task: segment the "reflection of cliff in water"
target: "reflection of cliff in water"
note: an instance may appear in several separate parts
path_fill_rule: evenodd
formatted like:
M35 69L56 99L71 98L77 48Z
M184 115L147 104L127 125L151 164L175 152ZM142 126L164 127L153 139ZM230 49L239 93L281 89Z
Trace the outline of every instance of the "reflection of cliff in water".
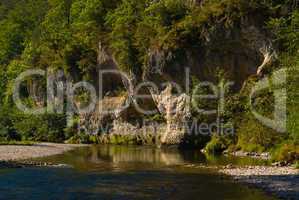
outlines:
M116 164L119 163L123 163L134 162L158 164L169 165L176 165L184 163L184 157L180 154L179 150L173 148L169 149L162 149L147 147L143 147L113 146L104 146L100 148L93 146L92 149L91 161L95 163L103 161L104 158Z
M66 153L49 157L35 159L42 162L48 162L58 164L66 164L75 168L81 171L96 171L100 172L107 171L123 171L130 170L134 171L142 169L142 170L163 169L169 169L174 166L183 167L197 167L200 165L227 165L229 164L246 166L257 165L265 165L265 162L251 158L240 158L225 156L216 157L202 154L199 150L179 150L175 147L169 148L165 147L161 149L155 147L145 146L118 146L101 145L97 146L91 146L79 148L73 151L66 152Z

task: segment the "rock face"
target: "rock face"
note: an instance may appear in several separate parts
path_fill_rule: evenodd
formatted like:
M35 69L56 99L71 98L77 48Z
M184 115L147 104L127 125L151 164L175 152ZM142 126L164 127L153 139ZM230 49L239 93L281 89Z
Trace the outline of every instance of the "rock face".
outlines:
M80 117L80 127L84 132L89 134L96 135L99 133L103 133L109 132L112 127L111 126L115 120L119 119L123 114L124 113L126 108L127 108L126 103L127 99L124 95L123 97L114 97L104 98L103 100L99 101L94 112L93 112L86 114L81 114Z
M248 19L245 20L243 20L243 25L241 29L241 33L243 36L245 40L246 37L246 43L248 43L248 47L249 51L253 51L251 52L257 51L257 53L261 53L258 55L261 56L262 63L260 65L254 66L256 67L257 75L261 76L266 67L272 64L277 58L278 57L275 49L273 45L269 39L267 37L257 26L252 24L249 26L246 25L249 24Z
M166 89L159 94L152 94L153 99L157 106L159 110L165 117L167 123L167 127L165 132L161 136L161 144L180 144L185 134L187 134L187 130L186 123L191 114L189 108L189 98L187 94L173 95L172 92L172 86L168 85Z
M107 134L126 134L129 132L140 133L141 127L131 123L131 119L135 118L143 119L145 116L139 113L134 110L134 97L131 89L137 85L137 80L142 81L149 81L159 86L157 91L153 91L152 88L147 88L148 92L152 97L151 101L163 116L166 122L165 132L161 133L162 129L153 132L160 135L161 144L179 144L183 139L185 134L188 134L186 124L190 116L189 103L190 98L187 93L188 88L184 88L185 85L191 77L195 77L201 81L209 81L215 83L217 71L221 70L225 71L228 80L234 82L233 91L239 91L246 80L252 75L262 75L264 71L276 59L276 52L267 35L260 27L258 16L253 17L249 16L240 19L238 27L231 29L218 26L215 31L203 31L201 42L196 47L192 46L181 46L179 50L159 49L148 48L148 61L144 67L142 77L132 73L128 74L129 80L125 80L112 76L105 76L103 83L104 93L109 92L114 88L121 86L128 90L128 95L120 100L116 103L114 100L121 97L107 97L99 102L105 102L106 107L111 107L113 112L106 114L96 111L88 115L81 116L81 123L86 129L95 130L100 126L108 123L113 124L112 128L107 130ZM98 71L107 69L118 70L117 62L109 52L100 43L98 61L99 64ZM165 88L161 87L161 83L175 83L183 88L181 93L175 94L171 85ZM126 102L130 102L130 105L120 112L118 107L122 107ZM188 78L186 74L186 69L191 70ZM190 1L198 4L202 1Z

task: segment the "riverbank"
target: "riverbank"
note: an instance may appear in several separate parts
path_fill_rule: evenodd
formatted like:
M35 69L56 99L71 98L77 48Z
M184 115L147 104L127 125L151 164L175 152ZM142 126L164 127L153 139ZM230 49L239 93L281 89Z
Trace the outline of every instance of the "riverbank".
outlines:
M277 196L282 199L290 199L299 200L299 170L292 167L266 166L254 166L242 167L230 165L222 167L216 166L190 164L188 167L195 168L210 168L224 174L231 176L236 182L250 185L261 189L272 195ZM8 168L31 167L71 167L64 164L56 165L49 163L27 161L30 159L55 155L64 153L64 152L72 150L78 147L87 146L85 145L55 144L50 143L38 143L40 144L27 145L0 145L0 168ZM118 158L119 154L114 155L114 159ZM149 156L145 158L149 161ZM97 157L98 153L94 156ZM130 158L132 158L130 153ZM134 151L135 155L136 151Z
M50 156L64 153L64 152L72 150L78 147L87 146L85 145L77 145L67 144L45 143L36 143L38 144L28 145L29 146L23 145L0 145L0 161L5 162L17 161L36 158Z
M237 182L246 184L250 186L258 188L263 190L270 194L274 195L281 199L295 200L299 200L299 170L292 167L275 167L259 166L237 167L228 166L219 170L219 172L233 177L233 179Z

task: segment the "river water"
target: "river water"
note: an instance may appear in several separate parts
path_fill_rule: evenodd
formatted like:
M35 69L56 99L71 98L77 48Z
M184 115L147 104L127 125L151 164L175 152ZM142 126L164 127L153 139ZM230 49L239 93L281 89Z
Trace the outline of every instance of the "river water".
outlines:
M93 146L89 147L83 147L60 155L39 159L39 161L49 162L57 164L67 164L69 167L55 168L28 168L20 169L0 170L0 199L7 200L11 199L46 200L67 199L128 200L132 200L136 199L147 200L165 199L174 200L275 200L261 191L243 186L233 182L230 178L217 174L213 169L204 169L199 166L206 165L210 166L217 165L224 165L231 163L236 165L259 164L264 164L259 161L247 158L207 157L202 154L198 151L180 151L174 148L160 149L152 147L122 146Z

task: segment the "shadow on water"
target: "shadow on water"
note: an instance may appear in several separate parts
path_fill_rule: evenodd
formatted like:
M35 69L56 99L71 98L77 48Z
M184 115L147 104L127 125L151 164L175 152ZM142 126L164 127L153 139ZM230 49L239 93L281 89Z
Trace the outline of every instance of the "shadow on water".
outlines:
M74 166L76 169L89 170L95 169L96 170L112 170L116 169L128 171L131 167L133 170L156 169L160 169L164 167L192 165L226 165L231 164L240 166L241 165L264 165L268 162L250 158L238 158L231 156L211 156L203 154L198 150L180 150L176 148L161 148L161 149L149 146L123 146L103 145L101 146L82 147L64 154L40 159L37 160L42 161L58 164L62 163Z
M243 177L239 179L241 179L254 187L257 187L261 188L269 193L274 194L280 198L282 199L299 200L299 175L274 175L270 176L259 176Z
M232 161L238 164L249 162L257 162L250 160L241 160L230 158L222 158L206 157L198 151L180 151L175 148L171 148L159 149L150 147L132 146L93 146L89 147L82 147L64 154L45 158L38 160L59 164L63 163L73 166L73 168L36 168L9 170L0 174L0 199L109 199L123 200L136 199L167 199L176 200L195 199L204 200L208 199L215 200L221 199L238 200L274 200L262 192L258 190L251 189L232 182L231 180L221 176L211 171L198 168L196 166L204 164L209 164L214 165L225 164Z

